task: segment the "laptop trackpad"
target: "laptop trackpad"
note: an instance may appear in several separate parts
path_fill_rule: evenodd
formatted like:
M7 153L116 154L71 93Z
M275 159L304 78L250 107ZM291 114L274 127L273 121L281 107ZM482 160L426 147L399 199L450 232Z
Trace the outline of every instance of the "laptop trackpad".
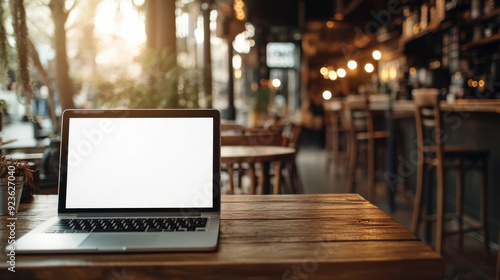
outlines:
M134 233L122 233L118 234L100 233L94 233L89 236L79 247L80 248L90 249L94 248L100 250L126 250L126 248L145 248L154 247L157 239L158 239L158 235L154 234Z

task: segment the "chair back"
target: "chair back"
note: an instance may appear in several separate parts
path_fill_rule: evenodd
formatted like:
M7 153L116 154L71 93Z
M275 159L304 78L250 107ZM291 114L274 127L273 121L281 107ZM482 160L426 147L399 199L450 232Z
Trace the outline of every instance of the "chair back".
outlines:
M345 99L344 110L344 115L346 126L352 136L359 132L374 132L373 123L373 117L369 108L369 102L366 97L362 96L351 95Z
M247 135L225 135L221 136L221 145L224 146L284 146L287 140L279 133L267 132L263 132Z
M300 142L300 138L302 131L302 125L298 125L291 122L288 122L284 127L281 134L283 138L283 146L295 148L297 152L301 143Z
M441 118L439 100L439 89L416 89L412 91L415 107L415 115L417 134L418 148L425 152L433 152L442 154L442 133Z

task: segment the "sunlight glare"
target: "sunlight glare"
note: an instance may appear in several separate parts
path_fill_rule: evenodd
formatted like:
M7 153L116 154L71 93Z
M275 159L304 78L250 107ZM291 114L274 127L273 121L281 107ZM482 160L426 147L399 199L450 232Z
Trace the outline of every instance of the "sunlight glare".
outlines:
M118 2L111 0L104 0L99 4L94 21L96 33L97 36L108 35L117 36L125 40L129 45L137 47L146 41L145 26L144 20L140 18L130 1L121 1L120 4L119 11L123 15L118 19L114 16L118 11Z

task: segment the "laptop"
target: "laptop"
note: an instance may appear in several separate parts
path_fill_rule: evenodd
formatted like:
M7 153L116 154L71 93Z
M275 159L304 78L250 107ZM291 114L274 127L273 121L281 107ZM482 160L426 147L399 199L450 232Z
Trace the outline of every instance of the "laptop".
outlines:
M220 113L216 110L66 110L62 117L62 126L57 217L52 218L16 241L16 253L142 252L165 251L198 251L215 250L217 246L220 216Z

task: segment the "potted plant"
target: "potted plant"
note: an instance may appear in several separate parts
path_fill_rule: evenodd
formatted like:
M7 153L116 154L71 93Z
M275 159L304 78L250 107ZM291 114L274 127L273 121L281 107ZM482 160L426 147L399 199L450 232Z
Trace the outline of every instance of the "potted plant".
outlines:
M18 212L19 205L23 191L24 184L29 185L33 183L33 174L35 171L30 169L29 162L21 160L7 159L4 155L0 155L0 198L1 204L0 215L13 215Z
M271 102L272 94L271 89L267 87L263 87L258 90L251 92L249 96L251 109L249 113L249 125L254 126L261 125L265 119L268 112L268 108Z
M8 104L7 103L4 99L0 99L0 131L4 130L3 129L3 114L7 112L8 108Z

